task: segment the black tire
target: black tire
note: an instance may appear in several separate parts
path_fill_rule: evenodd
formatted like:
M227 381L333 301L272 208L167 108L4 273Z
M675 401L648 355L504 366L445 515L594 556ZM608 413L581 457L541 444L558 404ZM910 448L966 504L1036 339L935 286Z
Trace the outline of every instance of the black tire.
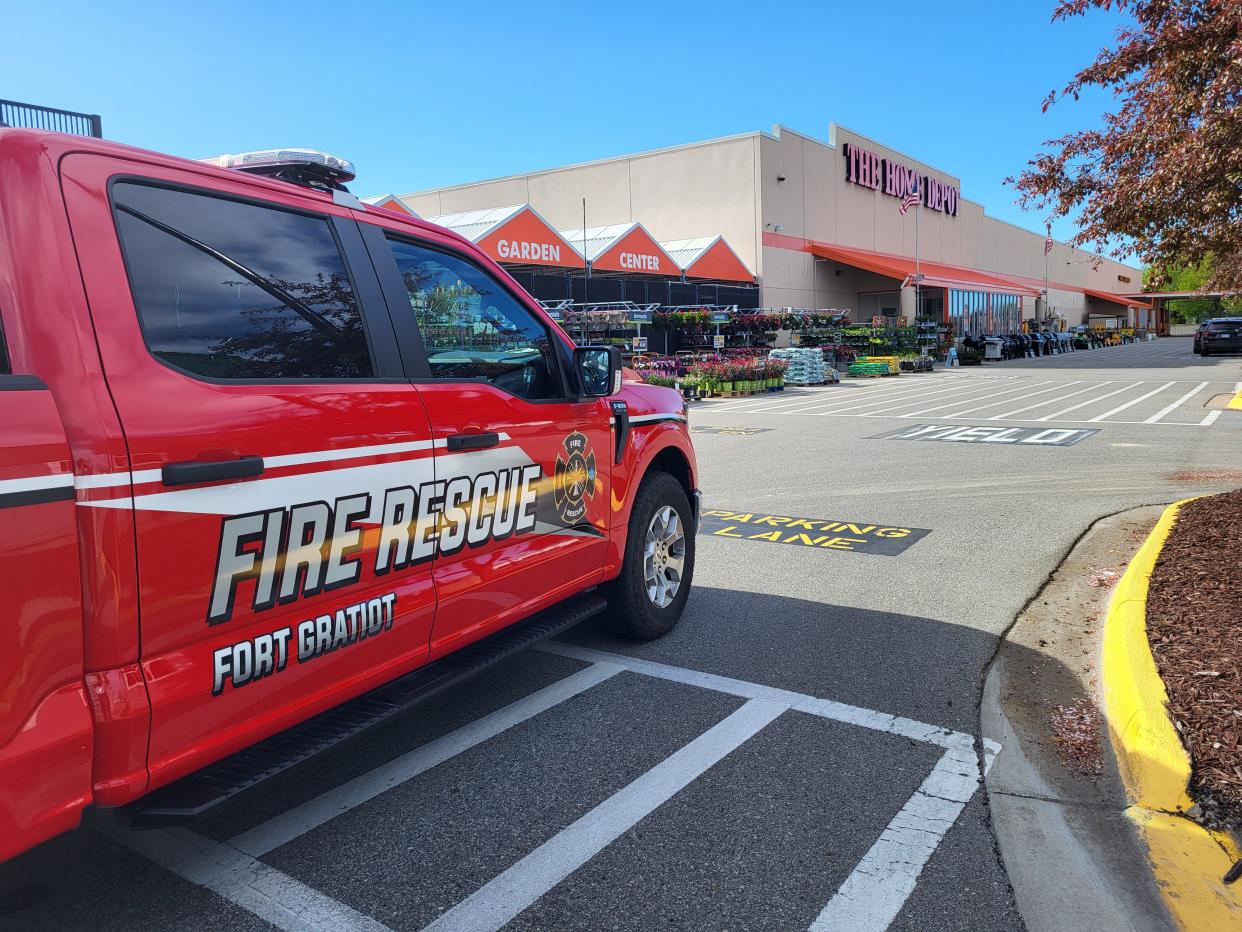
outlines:
M1208 357L1211 355L1210 351L1203 347L1200 351L1201 357Z
M691 506L685 490L675 478L667 473L657 471L647 474L639 487L630 516L622 569L619 577L600 588L609 605L605 618L608 628L617 635L642 640L653 640L671 631L679 620L692 584L695 556L695 537ZM646 584L644 553L647 533L654 517L666 505L676 513L683 530L684 553L679 587L667 605L659 608L649 597Z

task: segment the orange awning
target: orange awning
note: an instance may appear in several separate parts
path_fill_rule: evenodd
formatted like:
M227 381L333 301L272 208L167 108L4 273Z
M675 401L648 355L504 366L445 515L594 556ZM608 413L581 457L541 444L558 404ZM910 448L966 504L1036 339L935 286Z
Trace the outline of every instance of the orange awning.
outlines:
M1037 289L993 273L923 260L918 263L918 269L922 276L921 285L965 290L995 292L1033 297L1038 297L1040 293ZM905 282L915 276L916 264L913 258L811 241L807 248L814 255Z
M429 222L445 227L472 241L498 262L511 266L546 266L568 268L585 268L585 261L574 245L568 242L529 203L505 207L475 210L429 218Z
M617 236L592 258L592 268L598 271L610 271L651 274L671 277L680 275L681 270L667 253L640 223L635 222Z
M417 214L396 195L391 193L361 199L366 205L394 211L412 217L418 218Z
M1084 288L1083 290L1085 294L1091 297L1110 302L1125 307L1132 307L1150 310L1151 306L1149 302L1113 293Z
M677 264L688 278L754 283L754 276L723 237L717 235L670 241L664 241L660 243L666 252Z

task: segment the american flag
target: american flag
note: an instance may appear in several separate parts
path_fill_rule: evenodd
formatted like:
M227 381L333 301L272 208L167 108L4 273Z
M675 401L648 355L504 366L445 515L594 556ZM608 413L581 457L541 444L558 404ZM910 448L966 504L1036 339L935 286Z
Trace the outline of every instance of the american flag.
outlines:
M902 200L900 208L900 213L903 217L912 206L917 205L920 201L920 194L917 181L912 181L910 189Z
M1043 253L1046 257L1050 253L1053 247L1053 240L1051 234L1051 227L1049 223L1046 226L1047 233L1044 245Z

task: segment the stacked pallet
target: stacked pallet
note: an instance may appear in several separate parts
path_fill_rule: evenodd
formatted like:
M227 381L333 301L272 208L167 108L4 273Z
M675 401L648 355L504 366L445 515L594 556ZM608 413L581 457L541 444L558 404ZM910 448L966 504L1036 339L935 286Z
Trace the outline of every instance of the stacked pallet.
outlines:
M852 377L869 377L895 375L900 371L897 357L878 357L858 356L848 368L847 374Z
M784 360L787 364L785 380L788 384L801 385L823 384L826 380L827 374L822 352L817 348L790 347L770 350L769 358Z

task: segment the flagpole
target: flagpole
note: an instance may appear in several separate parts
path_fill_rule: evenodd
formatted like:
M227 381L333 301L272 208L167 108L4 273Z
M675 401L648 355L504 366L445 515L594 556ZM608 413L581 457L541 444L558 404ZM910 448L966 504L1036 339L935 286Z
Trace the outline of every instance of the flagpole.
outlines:
M1050 298L1049 275L1049 255L1052 249L1048 244L1048 240L1051 236L1050 223L1046 228L1047 238L1045 242L1044 256L1045 260L1045 289L1044 294L1045 308L1045 319L1050 319Z
M921 279L919 249L919 226L920 202L914 205L915 211L915 292L916 296L914 321L916 326L921 312L920 294Z

